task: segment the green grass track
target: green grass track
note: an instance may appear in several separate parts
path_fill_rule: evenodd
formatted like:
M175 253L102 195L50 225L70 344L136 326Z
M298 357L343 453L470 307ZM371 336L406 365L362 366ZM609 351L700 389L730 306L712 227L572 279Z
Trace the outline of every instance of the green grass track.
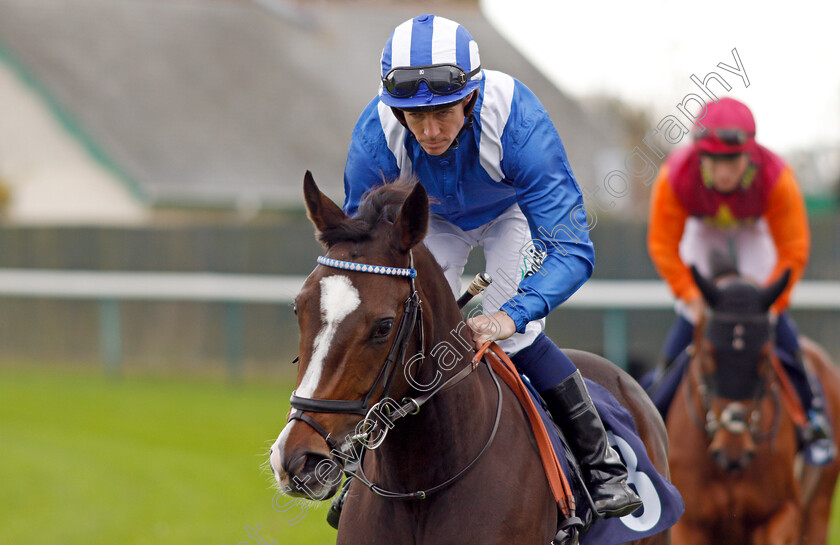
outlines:
M335 543L335 531L325 523L326 506L310 507L274 496L270 476L259 467L267 458L267 448L283 427L291 384L229 384L191 379L124 378L110 381L97 372L0 367L0 544L233 545L249 543L317 545ZM245 525L257 530L249 537Z
M335 532L325 522L327 504L308 505L275 495L270 475L261 469L268 447L284 425L291 383L247 383L232 385L210 379L129 377L108 380L100 372L46 367L0 366L0 544L112 545L327 545L335 542ZM828 543L840 545L840 502L836 502Z

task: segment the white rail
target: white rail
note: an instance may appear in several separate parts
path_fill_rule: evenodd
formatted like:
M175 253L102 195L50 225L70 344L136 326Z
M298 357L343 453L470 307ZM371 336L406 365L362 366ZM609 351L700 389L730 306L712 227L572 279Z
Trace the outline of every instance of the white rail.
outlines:
M306 277L286 275L260 275L190 272L143 272L17 269L0 269L0 295L15 297L35 297L69 299L166 300L255 303L287 303L292 301ZM615 309L654 309L671 308L674 299L663 282L655 280L590 280L563 305L568 308ZM793 290L793 308L805 310L840 310L840 281L811 281L801 281ZM472 279L465 277L465 285Z
M231 368L238 369L242 348L241 303L278 304L291 302L299 291L305 277L299 276L180 272L127 272L27 269L0 269L0 296L16 297L94 300L100 302L100 338L102 357L108 369L118 369L122 358L119 302L125 300L226 302L227 341ZM672 309L673 299L664 282L652 280L590 280L565 303L562 307L600 310L604 312L603 331L605 357L620 365L627 362L627 310ZM792 300L794 310L840 311L840 281L802 281L795 287ZM464 278L464 286L472 279Z
M168 300L222 302L265 303L286 303L292 301L302 284L305 277L209 273L130 272L46 270L40 269L0 269L0 295L18 297L36 297L70 299Z

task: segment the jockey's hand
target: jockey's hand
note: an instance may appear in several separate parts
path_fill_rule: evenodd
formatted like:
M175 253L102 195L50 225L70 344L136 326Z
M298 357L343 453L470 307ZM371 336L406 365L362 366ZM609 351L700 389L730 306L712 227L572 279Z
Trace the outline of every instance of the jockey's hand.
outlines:
M698 296L686 302L689 319L694 325L698 324L706 309L706 304L704 300L701 296Z
M500 310L490 315L480 315L467 320L472 332L472 341L475 348L478 349L485 343L489 341L496 341L508 338L516 332L516 327L514 321L510 318L506 312Z

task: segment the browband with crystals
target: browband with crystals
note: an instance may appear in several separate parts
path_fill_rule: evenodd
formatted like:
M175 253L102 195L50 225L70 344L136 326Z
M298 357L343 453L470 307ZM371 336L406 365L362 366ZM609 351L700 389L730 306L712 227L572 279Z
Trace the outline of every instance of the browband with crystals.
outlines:
M317 263L330 267L341 269L369 273L414 278L418 275L415 268L401 268L384 266L380 266L344 261L334 259L323 256L318 256Z

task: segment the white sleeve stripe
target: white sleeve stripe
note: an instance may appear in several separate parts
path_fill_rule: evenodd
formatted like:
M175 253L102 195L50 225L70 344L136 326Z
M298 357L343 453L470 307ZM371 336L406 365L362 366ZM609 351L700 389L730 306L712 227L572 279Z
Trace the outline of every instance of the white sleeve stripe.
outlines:
M510 115L514 89L514 79L509 75L495 71L485 70L485 83L484 94L480 112L481 132L479 144L480 163L489 176L495 181L501 181L504 177L501 165L503 158L503 151L501 139L505 127Z
M453 21L442 17L435 17L433 21L432 50L432 64L439 64L446 63L457 64L456 49L456 36L459 25Z
M406 174L410 173L412 164L404 145L406 130L393 114L390 107L379 101L378 106L378 114L380 122L386 141L388 147L394 156L401 174Z

